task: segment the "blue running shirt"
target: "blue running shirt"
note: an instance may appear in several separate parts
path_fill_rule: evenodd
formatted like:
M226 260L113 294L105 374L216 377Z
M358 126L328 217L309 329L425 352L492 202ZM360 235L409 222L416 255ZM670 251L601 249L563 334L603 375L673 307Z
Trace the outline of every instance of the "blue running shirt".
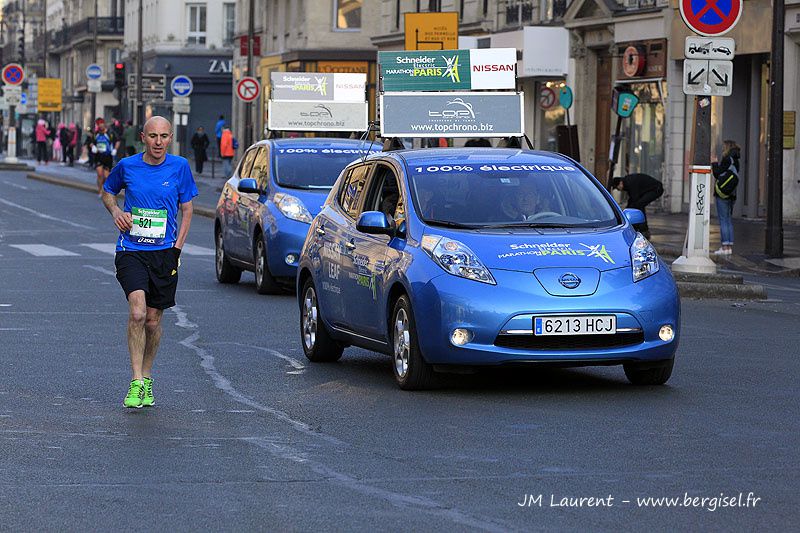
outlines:
M103 190L116 196L122 189L126 190L123 211L132 213L133 227L129 232L121 232L116 247L117 251L135 250L144 251L167 249L173 246L177 237L177 216L180 204L190 201L199 194L188 162L184 157L167 154L165 159L160 165L150 165L143 160L143 152L120 160L114 167L105 182Z

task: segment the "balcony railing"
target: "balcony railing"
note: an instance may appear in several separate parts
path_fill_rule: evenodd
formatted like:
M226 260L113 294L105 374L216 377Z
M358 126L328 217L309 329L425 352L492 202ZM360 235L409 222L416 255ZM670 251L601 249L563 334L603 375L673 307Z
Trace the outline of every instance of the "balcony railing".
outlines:
M51 33L51 38L50 45L54 47L66 46L83 38L93 36L95 17L90 17L70 26ZM97 17L97 35L117 35L121 37L124 33L124 17Z

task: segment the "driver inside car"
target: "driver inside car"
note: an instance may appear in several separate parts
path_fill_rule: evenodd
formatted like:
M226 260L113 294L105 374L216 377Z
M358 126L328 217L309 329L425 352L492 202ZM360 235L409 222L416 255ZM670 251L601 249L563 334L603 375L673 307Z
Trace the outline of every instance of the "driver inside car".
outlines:
M513 221L526 221L533 220L536 214L544 211L548 211L543 204L543 202L538 193L535 189L528 187L520 191L514 190L507 194L505 199L501 204L501 209L504 216Z

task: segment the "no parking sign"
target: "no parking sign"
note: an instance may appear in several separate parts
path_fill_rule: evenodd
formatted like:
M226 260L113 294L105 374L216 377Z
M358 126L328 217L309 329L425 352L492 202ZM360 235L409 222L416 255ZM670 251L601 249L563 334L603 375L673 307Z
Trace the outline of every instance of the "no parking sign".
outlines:
M742 0L680 0L679 4L681 16L688 27L698 34L710 37L722 35L727 32L735 26L742 14Z

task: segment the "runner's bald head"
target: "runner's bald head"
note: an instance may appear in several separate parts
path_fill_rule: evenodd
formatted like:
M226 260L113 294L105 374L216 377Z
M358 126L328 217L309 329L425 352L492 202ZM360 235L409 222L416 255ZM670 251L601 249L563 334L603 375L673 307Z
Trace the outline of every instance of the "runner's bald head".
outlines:
M157 126L162 127L166 126L167 130L171 132L172 128L171 122L162 116L153 116L147 120L144 125L143 130L145 134L149 131L156 128Z

